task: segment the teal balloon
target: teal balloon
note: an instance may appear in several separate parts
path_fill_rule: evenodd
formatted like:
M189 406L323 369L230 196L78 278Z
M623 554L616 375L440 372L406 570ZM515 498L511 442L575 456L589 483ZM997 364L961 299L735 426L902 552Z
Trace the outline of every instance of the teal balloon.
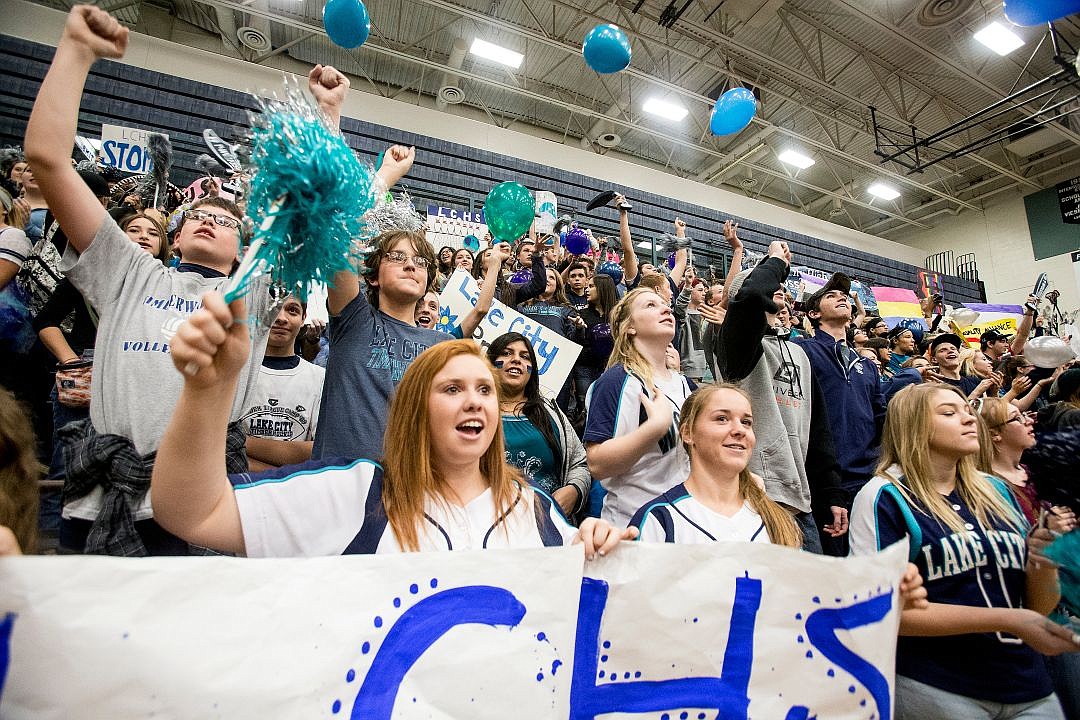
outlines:
M324 8L323 20L325 29L330 39L339 46L348 49L356 48L363 44L369 36L370 30L370 22L368 12L362 0L328 0Z
M535 216L535 202L529 190L519 183L507 181L496 185L489 193L484 204L484 213L488 228L496 240L512 243L527 232Z
M757 108L757 102L752 92L746 88L738 87L724 92L716 101L710 122L710 131L716 135L727 135L737 133L746 127L754 116Z
M619 72L630 65L632 51L630 41L626 34L618 26L611 24L603 24L595 27L587 34L584 40L582 50L584 58L589 67L598 73L605 74Z
M472 253L476 253L480 248L480 240L474 235L470 234L464 238L463 245L465 249Z

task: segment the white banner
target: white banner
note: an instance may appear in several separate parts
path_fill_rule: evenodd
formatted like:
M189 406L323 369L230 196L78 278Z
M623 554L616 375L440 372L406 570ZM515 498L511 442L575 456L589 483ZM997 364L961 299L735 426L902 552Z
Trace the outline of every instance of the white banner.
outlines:
M539 378L542 391L551 398L557 396L582 349L580 345L543 326L495 299L490 310L472 335L485 349L494 338L508 332L518 332L530 340L537 358ZM439 327L447 329L459 325L461 320L477 303L480 291L476 280L463 270L457 270L448 280L440 297L440 314Z
M148 151L148 136L155 131L103 124L101 139L101 164L114 167L130 173L144 174L151 171L152 165Z
M584 567L581 547L301 559L44 557L0 558L0 716L9 720L163 718L542 718L580 720L612 714L670 718L891 719L897 618L895 589L907 557L901 544L876 557L831 559L764 544L716 543L693 546L632 544Z

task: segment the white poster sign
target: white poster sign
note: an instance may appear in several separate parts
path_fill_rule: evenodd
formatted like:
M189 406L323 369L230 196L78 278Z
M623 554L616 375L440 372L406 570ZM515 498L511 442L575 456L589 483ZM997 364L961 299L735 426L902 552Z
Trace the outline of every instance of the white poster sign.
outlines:
M542 391L550 397L556 397L563 386L582 348L576 343L549 329L496 300L488 313L472 335L485 349L494 338L508 332L518 332L530 340L537 358L539 378ZM449 329L460 324L460 319L474 307L479 297L479 287L475 279L465 271L457 270L448 280L440 297L440 314L439 327Z
M148 137L153 131L127 127L103 124L101 139L101 164L117 168L130 173L144 174L151 171L152 165L148 151Z
M535 203L537 218L535 224L537 233L552 233L556 222L558 218L557 205L557 199L555 193L550 191L535 191Z
M85 556L0 558L0 716L10 720L169 718L350 718L367 720L517 717L568 720L604 717L765 718L891 719L898 607L896 589L907 551L899 545L876 557L832 559L768 545L733 543L687 546L632 544L587 564L579 547L269 560L218 557L128 559Z

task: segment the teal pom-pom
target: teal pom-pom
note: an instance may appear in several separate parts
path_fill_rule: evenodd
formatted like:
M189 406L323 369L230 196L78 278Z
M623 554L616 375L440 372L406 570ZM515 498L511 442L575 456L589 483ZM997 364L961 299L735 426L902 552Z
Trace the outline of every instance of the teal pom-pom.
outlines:
M1045 551L1046 556L1059 566L1059 579L1062 604L1075 616L1080 616L1080 530L1074 530L1055 540Z
M331 284L336 272L353 270L361 256L357 243L365 237L364 213L375 205L383 190L371 166L362 164L342 137L331 128L310 97L294 86L288 86L284 99L262 100L263 111L252 119L251 134L253 175L247 209L255 228L248 254L237 271L226 295L227 301L241 295L256 277L270 272L274 283L294 291L304 300L314 283Z

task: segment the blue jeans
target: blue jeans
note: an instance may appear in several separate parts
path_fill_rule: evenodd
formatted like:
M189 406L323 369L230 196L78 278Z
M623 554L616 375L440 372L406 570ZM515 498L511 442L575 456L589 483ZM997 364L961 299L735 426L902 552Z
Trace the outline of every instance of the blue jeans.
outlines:
M942 690L900 675L896 676L896 720L1065 720L1057 697L1053 694L1031 702L1011 704L998 703L980 700Z
M823 550L820 536L815 519L812 513L795 513L793 517L803 536L802 550L816 554L823 554Z

